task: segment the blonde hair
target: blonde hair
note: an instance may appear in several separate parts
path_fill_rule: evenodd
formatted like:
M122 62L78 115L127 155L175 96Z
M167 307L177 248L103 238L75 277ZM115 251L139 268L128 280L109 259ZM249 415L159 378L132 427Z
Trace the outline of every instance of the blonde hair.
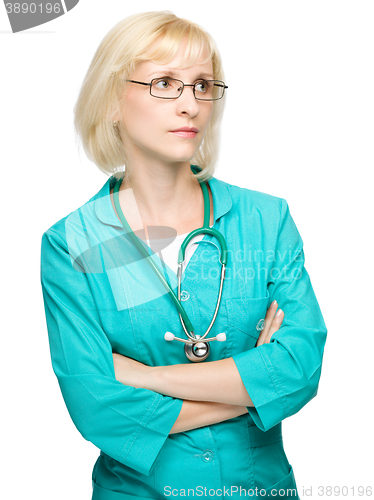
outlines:
M168 10L136 14L128 17L119 22L109 31L100 44L92 60L82 85L74 110L74 124L77 135L80 138L87 157L95 163L101 171L118 178L128 178L131 173L126 162L126 152L118 128L113 126L113 115L120 109L126 85L126 81L139 62L150 60L159 64L167 64L174 58L183 39L187 36L187 49L183 63L185 68L192 66L202 55L204 47L208 48L209 58L203 62L212 61L214 79L225 81L219 53L215 43L211 36L196 24L178 17ZM201 145L190 163L197 164L202 170L195 178L209 180L213 175L218 157L220 128L225 98L213 102L213 111Z

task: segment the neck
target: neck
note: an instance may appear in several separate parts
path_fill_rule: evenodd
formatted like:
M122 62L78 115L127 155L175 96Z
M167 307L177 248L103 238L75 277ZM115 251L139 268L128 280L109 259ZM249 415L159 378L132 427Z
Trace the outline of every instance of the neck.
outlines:
M147 225L171 225L175 222L188 219L192 214L196 213L196 208L203 208L203 199L200 185L198 181L192 177L192 172L189 163L180 163L172 165L168 165L156 163L152 165L147 162L147 165L137 163L136 169L132 169L132 173L130 179L122 182L120 191L131 189L136 201L137 207L143 223Z

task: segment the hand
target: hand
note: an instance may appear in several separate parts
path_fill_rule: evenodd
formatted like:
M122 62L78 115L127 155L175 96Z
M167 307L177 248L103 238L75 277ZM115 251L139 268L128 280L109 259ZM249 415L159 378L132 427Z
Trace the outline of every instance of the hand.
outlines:
M265 318L265 327L261 332L256 344L256 347L261 345L265 343L269 343L272 336L280 327L284 318L284 312L280 309L277 311L281 314L278 316L276 316L276 312L278 304L275 300L270 306L267 311Z
M147 381L150 373L153 367L148 366L131 358L121 355L117 353L112 353L113 357L113 361L115 373L115 378L119 381L125 385L131 386L135 388L147 388Z

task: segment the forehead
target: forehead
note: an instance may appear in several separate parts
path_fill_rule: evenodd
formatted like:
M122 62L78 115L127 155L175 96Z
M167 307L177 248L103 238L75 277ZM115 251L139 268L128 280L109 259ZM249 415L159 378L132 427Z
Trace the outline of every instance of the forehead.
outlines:
M176 78L184 76L194 78L208 78L213 79L213 74L212 63L210 62L202 64L195 64L189 67L182 67L177 64L172 63L163 65L153 63L152 61L145 61L140 63L136 69L136 73L144 75L144 77L171 76Z

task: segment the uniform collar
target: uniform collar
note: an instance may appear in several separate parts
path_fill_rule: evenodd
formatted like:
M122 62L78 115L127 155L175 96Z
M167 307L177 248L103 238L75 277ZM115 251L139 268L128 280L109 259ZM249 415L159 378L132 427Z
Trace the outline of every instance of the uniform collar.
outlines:
M113 187L116 181L115 177L111 176L104 185L101 190L97 193L95 203L95 212L100 221L106 224L119 227L123 227L121 223L118 219L113 208L110 197L110 191ZM232 208L232 198L227 183L213 177L208 182L212 192L213 198L214 218L214 222L227 213Z

